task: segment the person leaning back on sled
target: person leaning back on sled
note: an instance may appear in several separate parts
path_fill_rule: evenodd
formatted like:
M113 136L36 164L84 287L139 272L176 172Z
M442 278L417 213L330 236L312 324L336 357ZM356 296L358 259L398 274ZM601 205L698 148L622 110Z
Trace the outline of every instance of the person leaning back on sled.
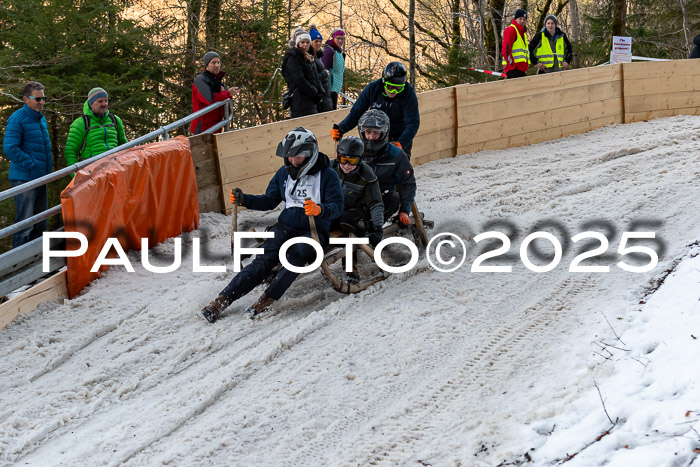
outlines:
M262 282L279 263L279 250L287 240L297 237L311 237L309 216L315 216L318 233L322 246L328 245L331 221L343 213L343 198L340 181L335 171L331 169L328 157L319 151L317 141L313 133L301 127L297 127L286 135L285 139L278 145L276 155L284 159L284 164L271 179L265 193L261 195L244 194L238 187L231 190L231 201L248 209L265 211L274 209L283 201L285 206L272 230L274 237L266 239L262 246L264 253L256 256L254 260L236 275L212 302L200 312L212 324L230 304L248 293ZM253 317L268 310L271 305L282 296L299 274L282 267L260 298L245 311L246 316ZM301 267L311 263L317 257L314 249L310 244L298 243L287 250L287 258L290 264Z

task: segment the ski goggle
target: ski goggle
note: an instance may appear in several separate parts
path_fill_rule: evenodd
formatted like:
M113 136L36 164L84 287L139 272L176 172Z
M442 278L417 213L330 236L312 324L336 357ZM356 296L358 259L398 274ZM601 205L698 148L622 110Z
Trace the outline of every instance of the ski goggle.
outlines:
M405 82L404 84L395 84L387 82L385 82L384 85L385 92L390 93L398 93L402 92L405 86Z
M358 156L354 156L338 155L337 158L339 164L349 164L355 166L359 164L362 157Z

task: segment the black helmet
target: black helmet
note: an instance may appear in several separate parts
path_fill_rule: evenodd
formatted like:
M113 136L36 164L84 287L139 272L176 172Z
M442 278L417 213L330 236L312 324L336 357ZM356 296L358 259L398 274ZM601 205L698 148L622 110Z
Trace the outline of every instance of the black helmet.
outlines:
M388 142L389 136L390 123L388 115L383 111L376 109L370 109L363 114L358 123L358 129L364 145L365 151L364 155L370 157L374 157L376 153L384 149ZM364 134L367 129L378 130L381 134L380 138L376 140L368 140Z
M395 84L402 84L406 83L407 79L407 69L402 63L394 61L387 64L383 72L383 81Z
M314 165L318 159L319 153L318 144L315 135L310 131L302 127L297 127L286 135L284 140L278 144L276 155L285 159L285 164L289 170L296 169L289 173L295 180L304 176ZM288 159L296 156L304 156L306 159L303 165L298 168L294 168L291 164Z
M359 138L355 136L349 136L342 139L338 145L337 149L337 153L340 155L361 157L364 151L364 145L363 141Z

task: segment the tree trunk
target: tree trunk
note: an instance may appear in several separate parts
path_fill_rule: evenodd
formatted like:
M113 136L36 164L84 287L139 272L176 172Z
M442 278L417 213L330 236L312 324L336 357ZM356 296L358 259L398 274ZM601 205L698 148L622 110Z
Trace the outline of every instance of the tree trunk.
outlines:
M208 50L217 49L219 41L218 39L221 10L221 0L207 0L205 15L205 42Z
M451 68L453 69L459 66L459 54L461 45L460 10L460 0L452 0L451 7L452 20L451 23L452 27L451 34L450 48L448 52L448 62ZM450 85L454 85L459 84L455 75L450 80Z
M415 0L409 0L409 13L408 17L409 25L409 65L410 83L415 89L416 67L416 56L415 49L416 45L415 40Z
M487 15L485 41L486 39L486 49L492 56L494 60L494 69L498 68L501 62L500 57L500 46L502 34L504 9L505 5L505 0L488 0Z
M609 49L611 53L613 44L612 36L624 36L626 28L626 14L627 4L626 0L613 0L612 7L611 33Z

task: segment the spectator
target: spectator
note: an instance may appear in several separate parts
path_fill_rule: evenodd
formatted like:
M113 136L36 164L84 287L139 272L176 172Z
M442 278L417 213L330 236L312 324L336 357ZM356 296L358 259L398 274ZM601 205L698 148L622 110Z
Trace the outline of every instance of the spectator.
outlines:
M46 120L42 112L46 101L43 85L37 82L27 82L23 89L23 107L12 114L8 119L3 144L3 152L10 161L9 178L13 188L51 173L53 163L50 142ZM14 196L14 201L16 214L15 223L27 219L48 209L47 190L46 184ZM41 237L43 232L47 230L48 222L45 220L13 234L13 247L16 248L32 240Z
M540 34L535 34L529 45L529 50L531 62L538 68L538 74L550 73L568 69L573 59L572 48L567 36L561 30L558 26L558 22L555 15L548 15L545 19L545 25Z
M320 78L311 47L311 36L302 28L296 28L288 44L289 49L283 58L282 73L288 87L288 91L291 96L290 112L292 118L310 115L318 113L318 106L322 104L325 95L325 91Z
M382 78L376 80L369 83L362 92L346 118L341 122L333 127L331 133L334 140L339 140L343 134L355 127L362 116L369 109L379 109L389 116L390 124L390 132L388 136L388 140L402 149L410 159L413 140L420 126L420 119L417 96L414 89L407 81L407 71L404 65L399 62L390 62L384 69Z
M225 72L221 72L221 58L216 52L210 51L203 56L203 69L195 79L192 88L192 94L193 112L196 112L216 102L223 101L239 94L240 89L237 87L232 87L230 92L222 81L225 76ZM200 134L218 123L224 119L224 108L220 107L196 119L191 122L191 133L194 135ZM220 128L217 133L221 131Z
M329 80L331 100L333 106L333 110L337 109L338 94L342 89L345 66L345 54L343 50L345 39L345 32L341 29L335 29L331 34L331 38L326 43L324 48L322 61L325 68L330 74Z
M67 165L69 166L107 151L123 144L127 143L123 122L120 118L108 110L108 93L102 88L98 87L91 90L83 107L83 116L75 120L70 127L65 148L65 156Z
M694 38L693 40L694 46L690 53L688 58L691 59L696 58L700 58L700 34L697 34Z
M504 73L508 79L522 77L526 76L530 60L525 24L527 20L527 11L523 9L518 9L515 13L512 23L504 29L502 49L502 64L504 67Z
M322 46L323 48L322 36L314 24L310 25L309 33L311 40L311 52L315 59L316 70L321 80L321 83L325 91L323 100L317 107L318 113L329 111L333 109L331 98L329 82L329 73L325 69L321 59L323 56Z
M261 195L244 194L240 188L231 189L231 202L249 209L266 211L275 209L281 202L285 205L272 229L274 237L266 239L262 246L264 253L255 257L251 263L241 270L210 304L204 307L201 313L210 323L214 323L223 311L234 301L244 296L264 281L279 262L279 250L287 240L297 237L311 237L309 216L314 216L319 238L323 245L327 245L330 234L329 229L331 221L341 215L343 208L343 198L341 186L336 172L329 167L328 157L319 151L315 135L302 127L297 127L286 135L285 139L278 145L276 155L284 160L283 165L271 179L265 193ZM245 315L251 318L268 310L271 305L283 295L299 274L282 267L264 292L255 303L246 309ZM312 262L317 255L310 244L298 243L287 250L287 257L290 264L300 267Z

